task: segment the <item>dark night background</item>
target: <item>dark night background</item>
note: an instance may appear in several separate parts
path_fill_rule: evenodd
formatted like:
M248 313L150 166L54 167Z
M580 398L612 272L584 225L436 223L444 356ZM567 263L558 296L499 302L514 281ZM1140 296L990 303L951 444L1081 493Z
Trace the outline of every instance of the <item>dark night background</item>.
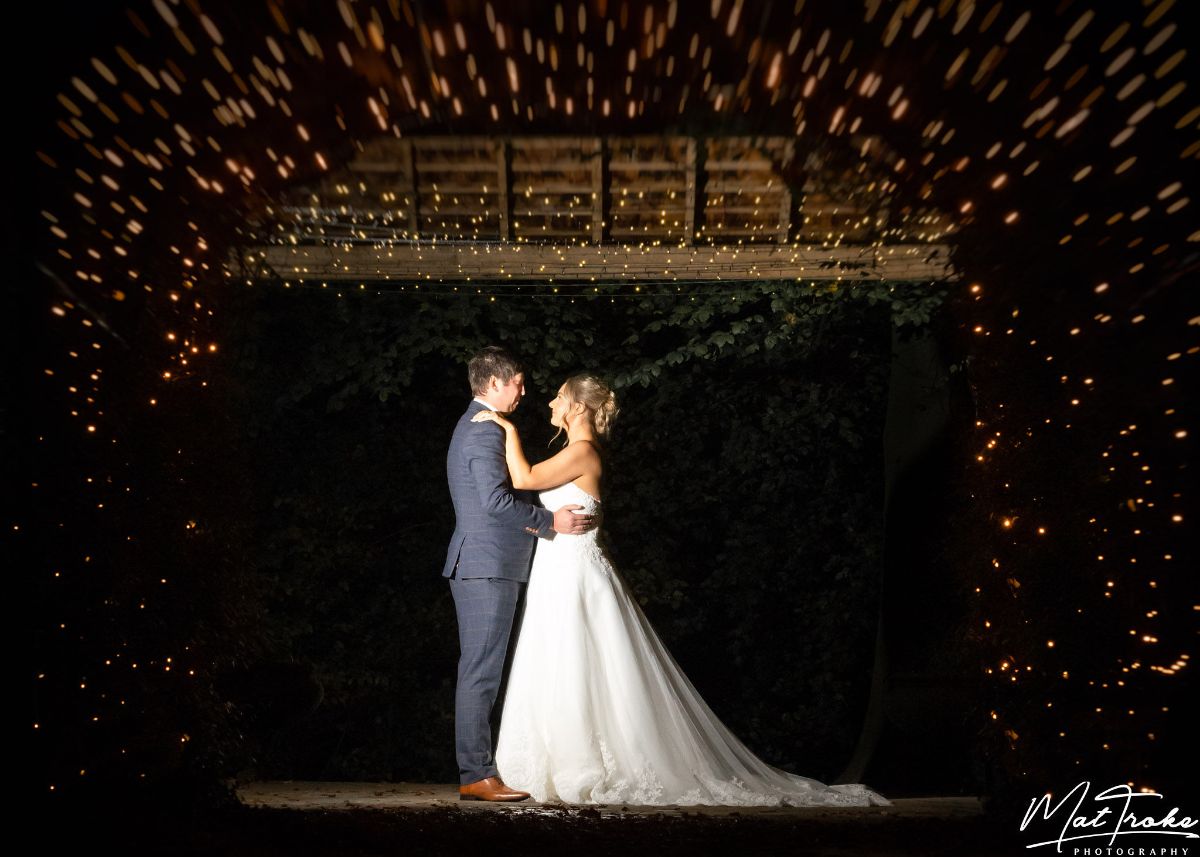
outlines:
M1195 710L1190 678L1129 667L1172 662L1192 644L1195 552L1177 529L1148 521L1144 497L1190 517L1189 471L1194 420L1194 335L1196 259L1188 212L1108 226L1097 213L1071 245L1050 244L1074 214L1176 179L1153 151L1154 125L1134 140L1148 150L1122 179L1051 193L1035 181L978 210L952 239L962 282L818 285L767 282L686 293L611 285L572 301L530 284L490 302L463 296L240 285L211 273L204 286L213 316L196 323L220 351L191 377L161 383L179 310L134 288L122 303L84 297L107 326L95 403L102 432L81 438L78 396L63 389L97 329L64 328L47 306L81 294L38 212L70 208L70 191L37 161L11 172L4 235L21 266L11 327L3 424L16 510L11 545L32 588L34 799L51 816L126 805L196 825L208 808L227 805L233 781L279 779L449 782L454 777L452 703L456 640L452 602L439 570L453 522L443 465L450 429L468 399L464 360L477 345L503 341L528 361L528 395L517 414L531 458L551 453L544 405L565 375L586 367L616 379L622 409L609 455L605 521L615 561L664 641L721 718L769 763L829 782L843 771L858 746L877 657L886 668L883 717L862 780L889 796L984 795L1009 827L1031 795L1081 781L1149 783L1186 809L1195 807L1182 746ZM5 57L30 142L66 162L64 142L50 141L65 80L82 70L89 49L129 30L120 7L32 7L24 32L53 32L53 48ZM176 262L164 250L194 217L214 248L237 247L263 198L219 210L179 189L147 227L141 276L166 278ZM915 48L896 48L889 62L941 115L966 116L962 92L943 92ZM1170 553L1154 585L1106 592L1096 554L1150 565ZM738 118L678 118L684 131L773 131L763 103ZM1089 142L1071 136L1048 149L1038 177L1074 173ZM1025 116L996 112L962 124L982 146ZM934 200L952 210L978 168L932 180ZM1163 654L1132 649L1129 630L1154 609ZM892 144L915 157L927 144L918 121L895 129ZM469 118L440 117L412 131L478 131ZM649 116L598 131L660 133L668 124ZM1182 353L1170 401L1159 383L1167 353ZM1054 539L1009 534L1010 521L1047 524ZM1011 87L1030 90L1042 73L1031 58ZM358 84L342 67L319 99ZM1098 31L1120 21L1126 10L1096 8ZM1021 208L1020 228L1002 232L995 225L1009 208ZM830 25L851 28L859 12L826 10ZM1122 274L1145 255L1150 269L1126 286ZM898 178L913 200L931 175ZM350 156L332 128L327 150ZM1153 463L1152 488L1133 466ZM538 132L567 131L547 116ZM267 16L245 12L248 32ZM984 281L985 301L965 288ZM310 3L294 14L322 18ZM1105 313L1123 323L1092 326Z

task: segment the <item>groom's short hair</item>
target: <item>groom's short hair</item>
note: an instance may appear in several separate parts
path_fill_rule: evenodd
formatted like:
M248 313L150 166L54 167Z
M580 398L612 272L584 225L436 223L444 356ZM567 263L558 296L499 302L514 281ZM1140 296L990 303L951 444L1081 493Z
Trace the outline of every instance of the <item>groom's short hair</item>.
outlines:
M496 377L503 383L508 383L515 375L523 373L523 367L517 358L501 346L488 346L475 353L468 365L468 378L473 393L480 395L485 394L492 377Z

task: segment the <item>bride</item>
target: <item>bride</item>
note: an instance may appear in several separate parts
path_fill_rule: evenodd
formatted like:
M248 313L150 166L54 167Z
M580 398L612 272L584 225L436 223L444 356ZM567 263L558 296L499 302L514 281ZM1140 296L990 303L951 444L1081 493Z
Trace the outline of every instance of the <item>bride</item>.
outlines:
M860 784L831 786L772 767L755 756L719 721L659 640L593 531L579 536L561 535L537 543L505 701L495 758L508 786L529 792L536 800L594 804L697 805L890 806L890 801ZM505 431L507 465L515 488L539 490L541 503L549 509L576 502L587 513L599 512L602 459L597 439L606 436L617 413L615 395L602 380L588 373L570 376L550 403L551 423L567 434L567 445L549 460L530 467L514 425L495 411L483 410L473 420L495 420Z

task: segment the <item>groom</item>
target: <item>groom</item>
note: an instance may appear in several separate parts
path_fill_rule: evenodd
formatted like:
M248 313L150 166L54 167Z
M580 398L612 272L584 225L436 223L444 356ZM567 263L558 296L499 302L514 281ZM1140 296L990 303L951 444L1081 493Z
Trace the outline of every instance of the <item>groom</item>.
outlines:
M477 352L468 364L468 378L475 397L454 430L447 457L447 477L457 520L442 576L449 578L459 628L460 650L455 701L455 733L461 800L513 801L529 797L528 793L511 789L502 782L493 759L490 717L499 689L520 588L528 580L535 537L552 539L556 533L578 535L595 527L592 516L573 513L580 505L566 505L553 513L529 501L528 494L513 489L505 462L505 431L493 421L472 422L472 417L486 407L504 414L515 410L525 392L522 365L505 349L492 345Z

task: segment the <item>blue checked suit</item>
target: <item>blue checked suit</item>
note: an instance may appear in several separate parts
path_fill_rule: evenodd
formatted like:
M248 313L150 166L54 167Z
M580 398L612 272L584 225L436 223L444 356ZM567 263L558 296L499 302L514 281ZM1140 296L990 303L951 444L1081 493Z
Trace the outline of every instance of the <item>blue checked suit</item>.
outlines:
M447 477L457 520L442 574L449 579L459 627L460 652L455 701L456 751L461 783L466 784L498 775L492 753L491 715L499 690L520 589L528 580L535 537L554 538L553 513L534 503L528 493L513 489L504 457L504 430L492 422L471 422L473 416L487 406L473 400L454 429L447 457Z

